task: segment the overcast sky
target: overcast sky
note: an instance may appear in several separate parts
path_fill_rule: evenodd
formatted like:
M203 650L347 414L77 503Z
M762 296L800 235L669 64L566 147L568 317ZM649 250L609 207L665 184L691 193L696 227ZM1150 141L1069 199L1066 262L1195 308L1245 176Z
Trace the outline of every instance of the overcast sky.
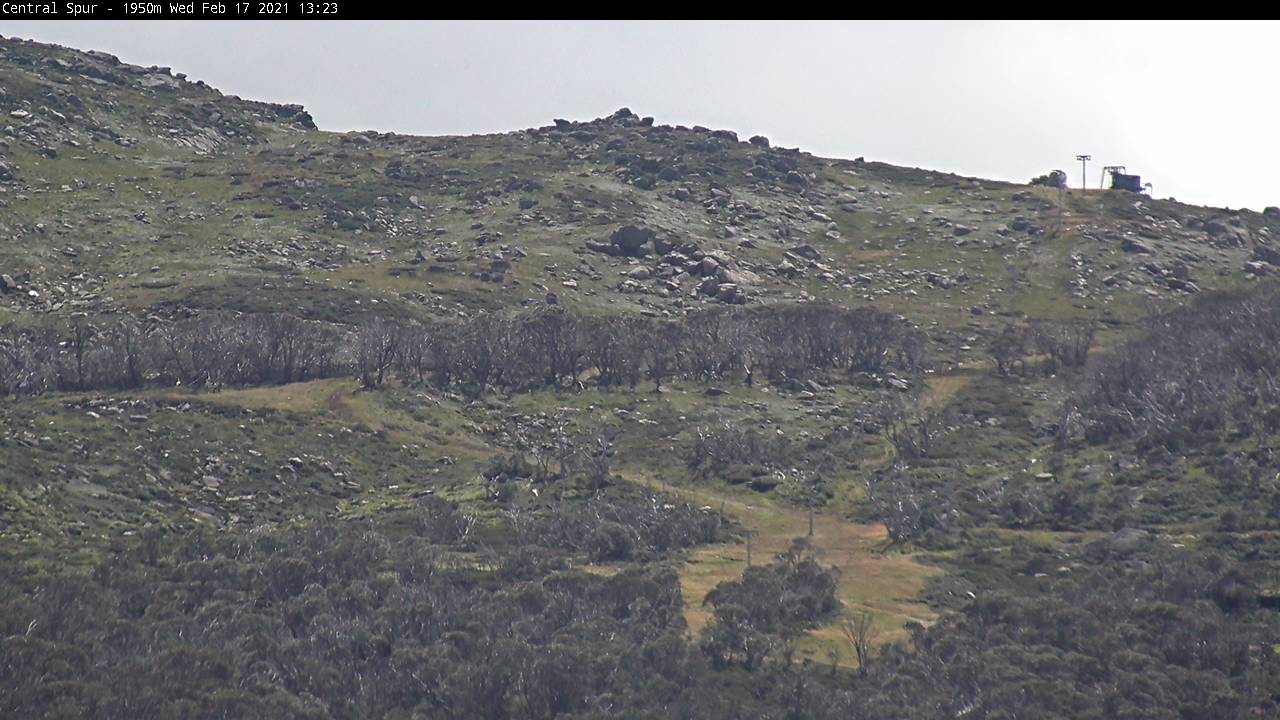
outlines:
M1280 187L1272 166L1280 162L1280 97L1276 77L1280 56L1276 23L975 23L875 22L820 23L448 22L31 22L0 22L0 34L111 52L134 64L170 66L232 94L255 99L303 103L324 130L374 129L419 134L466 134L504 131L548 124L553 118L592 119L624 106L665 123L726 128L825 156L856 157L1021 182L1057 167L1067 171L1074 187L1081 183L1076 153L1092 153L1087 182L1097 187L1103 165L1124 165L1152 184L1155 196L1231 208L1280 205Z

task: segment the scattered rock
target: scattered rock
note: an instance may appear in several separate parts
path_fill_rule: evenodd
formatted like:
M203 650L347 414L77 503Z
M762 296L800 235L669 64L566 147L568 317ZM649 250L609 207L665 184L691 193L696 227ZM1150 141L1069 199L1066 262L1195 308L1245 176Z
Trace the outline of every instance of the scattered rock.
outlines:
M800 257L810 260L817 260L820 256L820 252L810 244L804 244L791 249L792 253Z
M1135 238L1127 237L1121 242L1121 249L1128 253L1143 254L1151 254L1155 251L1149 246Z
M886 385L900 391L906 391L910 389L910 384L907 380L891 373L886 376L885 381Z

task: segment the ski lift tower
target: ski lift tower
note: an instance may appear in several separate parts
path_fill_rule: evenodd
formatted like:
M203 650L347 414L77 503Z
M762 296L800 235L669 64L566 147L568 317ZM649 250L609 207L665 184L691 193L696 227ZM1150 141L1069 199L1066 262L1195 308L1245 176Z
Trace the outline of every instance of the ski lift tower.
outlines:
M1077 154L1076 159L1082 162L1082 189L1087 189L1087 162L1093 158L1088 154Z

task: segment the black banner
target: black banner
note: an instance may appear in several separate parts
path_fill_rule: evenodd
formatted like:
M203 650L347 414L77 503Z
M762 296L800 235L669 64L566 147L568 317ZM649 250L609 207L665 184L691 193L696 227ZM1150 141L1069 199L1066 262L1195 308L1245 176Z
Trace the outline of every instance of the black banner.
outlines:
M186 0L175 2L52 2L8 1L0 2L0 20L207 20L394 19L398 17L394 12L378 11L376 4L365 2L311 2L229 1L205 2ZM395 7L390 3L383 8Z

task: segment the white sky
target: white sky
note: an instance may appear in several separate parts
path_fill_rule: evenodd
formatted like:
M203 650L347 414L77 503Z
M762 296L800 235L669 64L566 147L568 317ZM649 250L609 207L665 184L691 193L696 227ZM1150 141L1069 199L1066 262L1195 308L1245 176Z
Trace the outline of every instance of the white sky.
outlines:
M1155 196L1232 208L1280 205L1280 187L1272 166L1280 163L1277 23L849 22L792 23L480 22L29 22L0 22L0 34L107 51L138 65L166 65L244 98L304 103L324 130L374 129L419 134L463 134L504 131L549 124L556 117L591 120L624 106L665 123L735 129L743 138L760 132L777 144L834 157L856 157L1021 182L1057 167L1067 171L1074 187L1080 182L1076 153L1092 153L1088 182L1096 187L1103 164L1123 164L1153 184Z

